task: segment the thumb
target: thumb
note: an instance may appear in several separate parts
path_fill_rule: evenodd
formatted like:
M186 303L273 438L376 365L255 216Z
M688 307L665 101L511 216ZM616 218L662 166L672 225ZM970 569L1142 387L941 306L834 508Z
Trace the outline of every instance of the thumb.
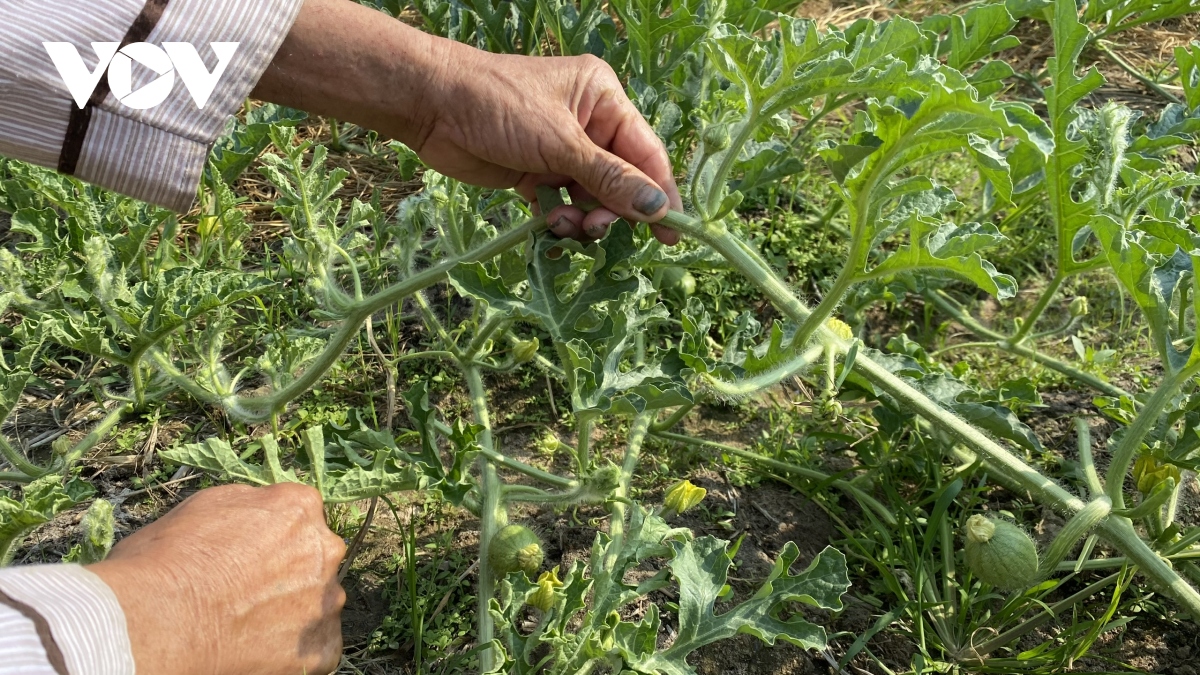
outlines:
M555 172L570 176L611 211L631 221L638 222L656 222L665 216L669 208L668 197L664 190L639 169L617 156L596 145L581 131L580 148L569 161L573 166L563 166Z

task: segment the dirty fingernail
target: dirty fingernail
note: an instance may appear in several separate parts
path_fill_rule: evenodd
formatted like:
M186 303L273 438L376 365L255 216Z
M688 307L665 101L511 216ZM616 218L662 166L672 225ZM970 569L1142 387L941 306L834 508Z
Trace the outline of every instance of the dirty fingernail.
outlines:
M640 212L646 215L652 215L658 212L667 202L667 195L660 189L654 186L648 185L643 185L635 194L633 201L633 206Z
M561 216L555 220L550 229L557 234L561 234L572 226L574 224L565 216Z
M601 238L606 233L608 226L604 224L590 224L585 227L586 232L590 237L597 238Z

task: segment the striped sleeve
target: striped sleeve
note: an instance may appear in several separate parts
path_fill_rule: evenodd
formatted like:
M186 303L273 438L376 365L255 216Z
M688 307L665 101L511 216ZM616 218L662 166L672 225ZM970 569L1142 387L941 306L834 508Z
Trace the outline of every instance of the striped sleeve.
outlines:
M0 674L59 675L134 675L135 668L124 614L116 597L100 578L78 565L44 565L0 569ZM15 660L33 664L26 670L12 666L5 656L11 649ZM14 634L6 631L6 624L15 628Z
M57 0L2 0L0 27L0 154L42 165L116 191L181 212L191 208L209 148L258 81L288 32L304 0ZM69 88L60 69L64 66L95 80L89 96L86 81ZM215 86L201 107L205 81L217 75ZM46 43L57 43L55 59ZM120 44L120 52L106 46Z
M49 660L33 621L14 608L0 602L0 675L58 675Z

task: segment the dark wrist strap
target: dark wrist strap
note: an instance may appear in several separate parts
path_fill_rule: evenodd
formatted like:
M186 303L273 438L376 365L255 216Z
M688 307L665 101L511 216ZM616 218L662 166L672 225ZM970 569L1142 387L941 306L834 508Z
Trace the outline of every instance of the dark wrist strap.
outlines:
M70 675L62 652L54 638L49 625L45 618L32 607L11 597L0 590L0 604L10 607L24 616L32 622L45 651L50 664L58 675Z

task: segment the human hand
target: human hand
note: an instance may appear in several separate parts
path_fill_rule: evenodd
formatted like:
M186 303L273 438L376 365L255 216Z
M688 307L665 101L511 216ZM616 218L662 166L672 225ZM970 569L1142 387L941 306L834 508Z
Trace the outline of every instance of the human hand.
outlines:
M120 542L105 561L88 567L111 587L124 610L138 675L320 675L332 672L339 663L342 643L340 613L346 597L336 578L345 549L344 543L326 527L320 496L313 488L296 484L283 484L261 488L233 485L202 490L155 522Z
M253 93L256 97L362 125L405 142L433 169L465 182L496 188L515 187L522 196L533 202L536 186L566 187L574 202L598 201L602 206L586 214L576 206L559 207L546 216L553 233L587 240L601 237L618 217L653 223L682 205L665 148L627 97L613 70L596 57L534 57L492 54L419 31L348 0L306 0L292 30ZM660 225L651 226L663 243L675 244L679 234Z
M681 209L681 202L664 146L628 98L611 67L597 57L534 57L490 54L447 40L446 71L431 82L430 104L412 146L431 168L464 181L489 187L515 187L522 196L533 202L536 186L566 187L574 203L599 201L601 206L586 214L576 206L561 206L547 216L552 231L559 236L586 239L599 239L616 218L653 223L664 216L668 208ZM671 245L678 240L677 232L652 224L656 237Z

